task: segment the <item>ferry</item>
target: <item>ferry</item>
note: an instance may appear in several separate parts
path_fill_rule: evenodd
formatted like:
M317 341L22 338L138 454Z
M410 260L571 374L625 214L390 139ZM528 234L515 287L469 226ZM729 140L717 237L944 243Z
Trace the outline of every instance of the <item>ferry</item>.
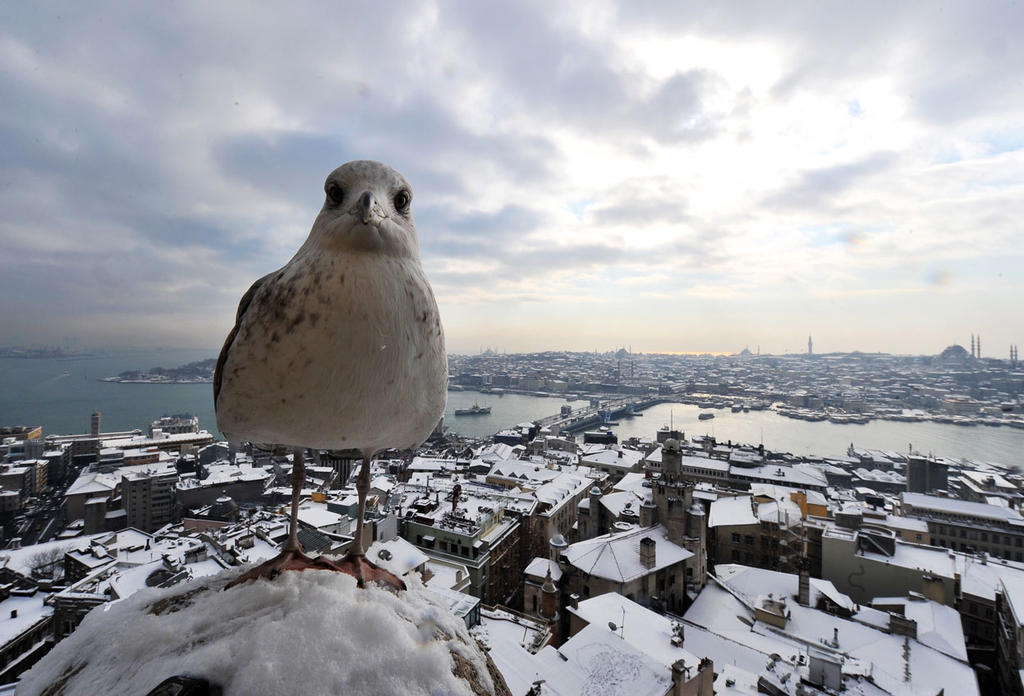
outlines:
M475 415L487 415L491 413L491 407L487 406L482 407L475 403L472 407L464 409L455 409L454 415L458 416Z

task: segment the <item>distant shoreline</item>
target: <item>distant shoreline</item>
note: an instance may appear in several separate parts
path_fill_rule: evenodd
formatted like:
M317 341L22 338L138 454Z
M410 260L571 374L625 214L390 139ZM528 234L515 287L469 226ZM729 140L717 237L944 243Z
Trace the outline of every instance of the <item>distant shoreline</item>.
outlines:
M122 372L118 375L99 378L99 381L124 384L195 384L212 383L217 358L210 358L174 368L155 367L148 370L134 370Z
M124 384L212 384L213 378L181 379L136 378L104 377L97 380L102 382Z
M91 357L95 357L95 353L85 352L71 352L59 350L47 350L13 349L0 349L0 358L21 359L74 359Z

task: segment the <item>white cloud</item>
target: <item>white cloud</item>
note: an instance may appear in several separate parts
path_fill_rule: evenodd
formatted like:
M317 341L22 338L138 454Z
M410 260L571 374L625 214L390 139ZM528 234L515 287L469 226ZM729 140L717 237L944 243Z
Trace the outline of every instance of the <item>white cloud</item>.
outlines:
M34 343L74 333L98 344L117 340L218 346L233 319L235 303L250 281L286 261L303 238L321 202L323 176L343 160L367 157L390 161L413 181L422 247L455 351L500 344L506 349L631 345L640 350L733 350L740 339L770 351L793 345L812 327L821 345L913 352L934 352L972 331L983 332L992 346L1019 340L1024 314L1006 312L1006 295L1024 296L1019 224L1024 209L1024 105L1021 7L858 4L822 10L816 3L769 6L604 3L394 3L374 13L354 5L297 4L271 9L225 3L128 7L120 5L0 8L0 87L8 97L0 111L0 243L0 287L11 299L0 312L10 342ZM700 318L700 331L668 330L665 316Z

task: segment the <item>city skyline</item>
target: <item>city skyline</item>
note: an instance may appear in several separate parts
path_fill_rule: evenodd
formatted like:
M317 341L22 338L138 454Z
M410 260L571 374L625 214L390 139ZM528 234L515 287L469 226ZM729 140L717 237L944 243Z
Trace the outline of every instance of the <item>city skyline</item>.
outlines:
M7 6L0 9L0 84L9 97L0 111L0 192L5 344L184 345L218 348L233 320L237 299L253 280L289 261L322 204L325 174L346 159L379 158L404 172L412 184L424 266L435 289L451 352L612 349L628 344L635 352L803 353L810 333L816 353L859 351L933 355L980 334L985 357L1005 358L1024 333L1024 277L1017 222L1024 212L1024 49L1016 39L1024 25L1023 8L1005 5L943 7L883 5L692 8L618 3L491 6L443 3L391 5L387 14L302 4L277 13L238 6Z

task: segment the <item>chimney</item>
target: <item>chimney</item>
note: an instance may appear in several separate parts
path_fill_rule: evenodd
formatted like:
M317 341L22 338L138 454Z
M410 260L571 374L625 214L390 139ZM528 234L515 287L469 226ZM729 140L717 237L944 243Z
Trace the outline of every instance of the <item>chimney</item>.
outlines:
M657 507L654 502L650 500L645 500L640 507L640 523L641 527L649 527L654 525L657 520Z
M809 606L809 573L808 564L805 559L801 559L798 580L798 595L797 599L799 604L803 606Z
M914 619L909 619L895 612L889 612L889 629L891 634L908 636L915 639L917 638L917 623Z
M646 568L653 568L656 563L656 542L651 537L645 537L640 540L640 563Z

